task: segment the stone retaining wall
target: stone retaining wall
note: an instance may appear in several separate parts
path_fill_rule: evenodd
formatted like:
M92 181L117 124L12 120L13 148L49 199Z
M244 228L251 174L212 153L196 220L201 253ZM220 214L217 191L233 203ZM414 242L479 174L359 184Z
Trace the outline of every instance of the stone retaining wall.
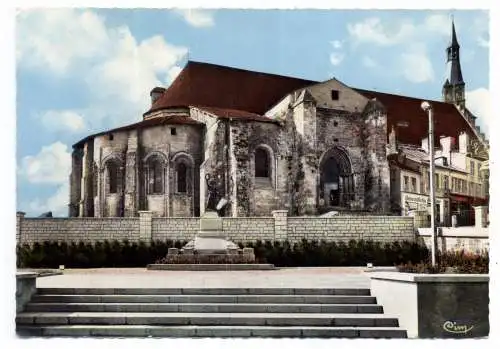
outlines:
M239 242L245 242L258 240L299 241L303 239L312 240L343 241L364 239L385 242L409 240L415 240L415 234L412 217L384 216L374 216L344 215L330 218L308 217L287 217L287 211L273 211L273 217L253 217L223 218L223 230L232 241ZM140 217L124 218L25 218L23 213L18 213L17 220L17 242L30 244L49 240L56 241L82 241L89 242L109 240L149 241L154 240L188 240L193 238L198 231L200 219L196 217L186 218L153 218L151 212L141 210Z
M472 226L470 227L457 227L453 228L449 227L439 227L437 230L437 248L442 251L452 251L463 250L474 253L489 250L489 236L488 232L489 228L485 227ZM431 228L417 228L418 234L423 240L426 245L431 248Z

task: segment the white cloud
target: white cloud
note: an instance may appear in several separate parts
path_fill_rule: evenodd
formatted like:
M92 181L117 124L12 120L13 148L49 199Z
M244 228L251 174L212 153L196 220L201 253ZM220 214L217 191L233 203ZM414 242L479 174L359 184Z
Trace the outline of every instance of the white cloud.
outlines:
M379 66L379 65L375 60L368 56L364 56L366 57L363 57L362 64L367 67L370 68L375 68Z
M409 81L415 83L421 83L431 81L434 79L434 71L430 60L425 51L416 50L414 51L406 52L401 55L400 68L403 76Z
M490 41L482 37L478 37L477 42L480 47L482 47L489 48L490 46Z
M210 27L214 25L214 13L213 11L198 9L180 9L175 11L182 16L187 23L195 27Z
M447 16L438 14L428 15L421 23L416 23L412 20L403 19L397 20L392 19L383 22L380 18L375 17L367 18L362 21L348 24L347 29L350 37L355 46L364 43L372 44L380 46L392 46L402 44L408 44L410 40L424 40L437 35L445 36L450 35L451 27L450 20Z
M170 68L167 75L170 82L172 82L179 74L182 70L182 68L178 66L172 66L174 67Z
M80 116L85 117L85 125L91 128L86 131L97 131L138 121L149 106L149 91L156 86L164 86L170 83L175 72L179 70L179 64L188 52L186 48L169 44L162 36L155 36L139 41L133 36L128 27L108 27L104 18L89 10L63 9L47 9L22 12L19 16L17 30L17 57L20 68L36 69L64 76L76 77L86 84L86 90L81 92L88 95L89 105L79 111ZM59 111L51 110L53 114Z
M481 15L476 17L469 25L468 29L470 33L476 37L476 41L478 46L482 47L489 48L490 44L489 33L489 24L490 20L488 12L483 12Z
M18 17L16 36L16 51L18 61L30 66L47 69L54 73L64 74L78 61L84 59L94 59L106 53L106 49L110 44L110 38L106 30L103 19L90 11L77 11L70 9L52 9L50 10L27 10L20 13Z
M446 36L451 36L451 20L449 16L438 14L434 14L426 17L421 27L423 29L429 32L437 33Z
M491 106L490 91L485 88L480 88L470 91L466 91L466 104L468 109L478 118L476 121L481 127L481 131L488 135L490 130L493 125L493 116L491 110Z
M384 55L380 58L374 55L361 57L361 65L370 68L380 67L376 61L388 62L392 68L388 76L401 76L413 83L424 83L435 79L434 68L428 54L431 45L438 42L442 43L444 37L451 36L451 19L447 14L433 13L418 21L410 18L389 18L383 20L377 17L372 17L347 25L348 37L345 41L350 43L350 49L349 54L355 54L359 56L356 51L360 45L364 45L361 50L365 51L380 48Z
M335 40L330 42L335 49L339 49L342 48L343 44L343 42L339 40Z
M36 198L26 205L29 211L34 213L36 215L46 212L51 211L54 216L68 216L69 190L69 181L59 186L55 194L45 199Z
M399 22L401 23L382 22L380 18L372 17L373 18L368 18L361 22L355 23L349 23L347 26L348 32L352 40L357 44L364 43L370 43L383 46L391 46L400 43L413 35L416 29L412 22Z
M39 153L33 156L25 156L21 161L19 173L32 183L47 184L59 184L68 182L71 169L71 154L67 146L60 142L56 142L50 145L42 147Z
M334 52L330 54L330 61L332 65L336 66L340 64L343 60L344 59L344 55L342 53Z
M76 111L72 110L62 110L58 111L54 110L48 110L43 113L39 116L42 122L47 129L51 130L60 131L79 132L85 130L85 123L82 114Z

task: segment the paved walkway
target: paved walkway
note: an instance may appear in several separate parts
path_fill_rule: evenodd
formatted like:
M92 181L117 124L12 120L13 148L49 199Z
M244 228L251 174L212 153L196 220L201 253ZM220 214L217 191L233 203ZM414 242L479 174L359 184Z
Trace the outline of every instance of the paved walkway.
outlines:
M363 271L364 267L337 267L335 268L285 268L277 270L255 271L155 271L137 268L68 269L64 271L63 275L49 276L37 278L37 287L78 288L208 288L276 288L280 287L289 288L369 288L369 279Z

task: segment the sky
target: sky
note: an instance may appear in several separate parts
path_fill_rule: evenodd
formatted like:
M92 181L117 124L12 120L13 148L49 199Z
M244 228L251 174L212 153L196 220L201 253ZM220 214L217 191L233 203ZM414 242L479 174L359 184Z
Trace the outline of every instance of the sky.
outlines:
M72 145L89 134L139 121L149 105L149 91L156 86L168 86L189 59L246 69L321 81L335 77L349 86L440 101L442 85L446 77L445 52L451 38L451 16L453 16L461 49L461 60L468 108L477 115L481 130L489 135L491 120L489 78L489 12L483 10L230 10L102 9L44 9L19 11L16 18L16 54L17 174L17 209L32 217L51 210L55 216L67 216Z

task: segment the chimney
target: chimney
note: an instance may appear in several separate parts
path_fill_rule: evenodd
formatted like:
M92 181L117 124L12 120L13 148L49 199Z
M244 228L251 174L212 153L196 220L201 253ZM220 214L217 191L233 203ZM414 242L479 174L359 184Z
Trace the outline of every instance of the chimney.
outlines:
M426 138L423 138L421 143L421 147L427 154L429 151L429 144L428 137L424 137Z
M452 145L452 141L453 143L452 137L442 136L441 135L440 140L441 150L443 154L449 154L451 151Z
M449 136L441 136L440 140L442 157L443 155L447 160L447 162L450 166L451 162L451 152L454 145L454 138Z
M163 95L166 90L165 88L161 87L156 87L152 89L150 93L151 101L151 106L153 106L156 101Z
M463 154L467 153L469 142L469 136L466 132L462 132L459 136L459 152Z

